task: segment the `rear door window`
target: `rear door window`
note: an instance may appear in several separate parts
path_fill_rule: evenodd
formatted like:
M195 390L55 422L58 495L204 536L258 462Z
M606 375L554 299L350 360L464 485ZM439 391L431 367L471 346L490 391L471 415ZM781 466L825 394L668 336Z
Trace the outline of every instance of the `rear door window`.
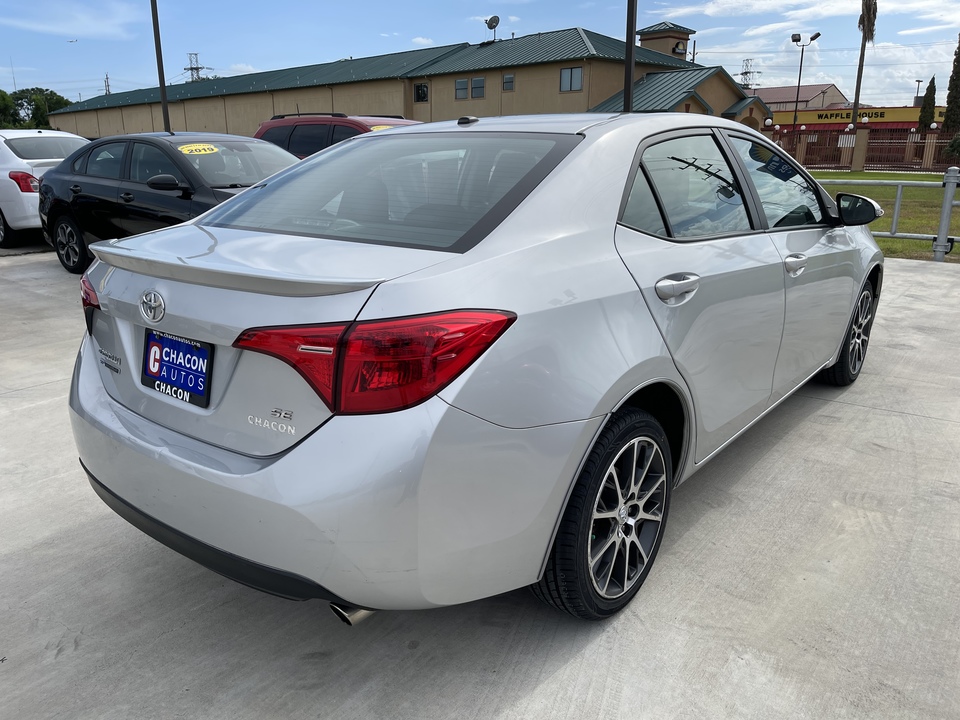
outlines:
M331 144L335 144L360 134L362 134L362 131L351 126L343 125L334 125L332 128Z
M679 239L703 238L751 231L751 225L744 204L741 190L731 169L712 135L705 134L673 138L649 147L642 153L642 163L658 193L673 237Z
M362 242L463 252L473 246L510 213L580 140L574 135L472 133L468 135L433 133L417 135L376 136L338 145L309 162L303 162L257 189L208 214L205 224Z
M287 149L288 141L292 128L292 126L277 126L269 128L260 136L260 139L274 144L284 149Z
M92 150L86 168L86 174L98 177L120 179L123 167L123 159L127 146L127 142L116 142L102 145Z

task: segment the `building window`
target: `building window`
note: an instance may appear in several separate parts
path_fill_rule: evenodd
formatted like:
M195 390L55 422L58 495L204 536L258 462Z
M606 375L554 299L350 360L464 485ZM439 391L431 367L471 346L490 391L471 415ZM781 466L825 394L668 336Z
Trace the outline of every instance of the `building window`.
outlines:
M507 74L503 76L503 85L502 90L505 92L510 92L514 91L514 74Z
M421 103L428 102L428 83L418 83L414 85L414 103Z
M484 98L484 90L485 78L473 78L471 82L471 98Z
M562 92L582 91L582 67L574 67L561 69L560 90Z
M468 80L464 79L459 79L455 81L455 99L460 100L467 99L468 95Z

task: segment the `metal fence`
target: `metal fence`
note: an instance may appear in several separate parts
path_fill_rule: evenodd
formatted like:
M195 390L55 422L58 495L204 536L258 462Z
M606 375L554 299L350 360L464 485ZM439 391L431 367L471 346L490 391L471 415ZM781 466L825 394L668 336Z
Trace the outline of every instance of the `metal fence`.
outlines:
M959 164L960 158L948 155L946 149L953 135L934 132L926 133L907 128L903 129L869 129L866 150L863 156L863 169L870 170L945 172L950 166ZM854 161L854 146L858 136L853 132L833 130L827 131L811 129L798 132L773 133L772 139L794 158L809 168L822 169L850 169Z

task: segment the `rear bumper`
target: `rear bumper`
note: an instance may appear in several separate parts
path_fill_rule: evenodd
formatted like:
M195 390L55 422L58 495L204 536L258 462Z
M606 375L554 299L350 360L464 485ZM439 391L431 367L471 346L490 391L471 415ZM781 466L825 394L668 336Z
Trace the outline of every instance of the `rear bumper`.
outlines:
M149 536L186 557L223 576L252 588L277 596L292 600L320 599L345 604L343 600L321 586L305 578L262 565L221 550L201 542L153 518L126 502L103 485L90 473L81 461L91 486L105 504L129 523Z
M41 228L41 222L38 210L38 201L39 195L35 193L25 193L17 191L5 194L2 208L3 214L9 226L15 230Z
M133 524L179 552L239 582L287 597L321 597L368 609L418 609L462 603L512 590L537 580L572 478L603 418L520 430L499 427L456 409L436 397L412 409L383 415L334 417L290 451L267 458L244 456L191 438L140 417L113 401L102 387L90 338L85 337L75 368L70 396L71 421L81 460L104 501Z

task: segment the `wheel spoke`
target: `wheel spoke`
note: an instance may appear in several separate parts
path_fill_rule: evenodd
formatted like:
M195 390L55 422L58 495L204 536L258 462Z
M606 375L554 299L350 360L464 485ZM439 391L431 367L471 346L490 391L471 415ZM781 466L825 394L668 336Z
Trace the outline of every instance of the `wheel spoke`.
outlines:
M665 476L661 473L657 480L651 488L644 494L642 498L638 498L638 502L640 505L642 510L643 506L653 493L657 491L664 482Z
M606 578L603 584L602 592L606 595L612 578L616 563L616 559L620 552L621 548L621 544L619 540L619 536L615 535L613 536L617 541L617 546L614 552L606 573Z
M648 557L641 544L639 538L636 534L631 537L631 542L637 549L640 555L642 562L640 566L641 568L647 564Z
M618 534L615 528L598 552L593 554L591 560L591 564L596 564L610 547L618 538Z

